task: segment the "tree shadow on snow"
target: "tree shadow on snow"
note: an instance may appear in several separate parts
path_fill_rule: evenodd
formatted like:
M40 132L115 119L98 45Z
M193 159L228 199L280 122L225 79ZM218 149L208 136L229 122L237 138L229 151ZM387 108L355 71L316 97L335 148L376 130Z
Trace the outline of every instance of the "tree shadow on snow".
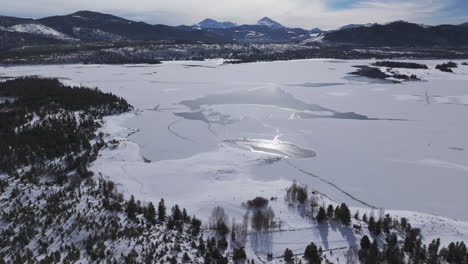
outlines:
M322 241L323 247L324 250L329 249L328 235L329 231L329 226L328 221L327 223L317 224L317 229L319 234Z
M266 255L271 252L272 252L273 248L272 247L273 236L272 232L266 231L262 231L260 232L256 232L252 233L250 237L250 241L253 251L257 254L262 255Z

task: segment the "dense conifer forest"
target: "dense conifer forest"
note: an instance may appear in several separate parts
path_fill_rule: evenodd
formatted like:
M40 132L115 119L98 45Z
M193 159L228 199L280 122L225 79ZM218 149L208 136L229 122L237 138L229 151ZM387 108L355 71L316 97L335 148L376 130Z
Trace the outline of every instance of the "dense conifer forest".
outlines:
M205 246L203 238L199 237L201 230L201 222L177 207L168 215L162 199L157 211L152 203L145 204L132 198L126 201L113 182L105 180L89 171L87 167L97 156L100 149L106 147L101 135L96 133L102 116L126 112L133 108L122 98L94 89L65 86L55 79L42 79L34 77L25 77L0 83L0 97L9 98L0 103L0 263L181 263L198 263Z

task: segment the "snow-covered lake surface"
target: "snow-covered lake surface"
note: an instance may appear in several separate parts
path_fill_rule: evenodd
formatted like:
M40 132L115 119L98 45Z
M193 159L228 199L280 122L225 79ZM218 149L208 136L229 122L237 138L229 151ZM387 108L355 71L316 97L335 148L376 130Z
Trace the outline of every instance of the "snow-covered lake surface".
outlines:
M290 213L283 201L284 190L295 180L321 192L338 202L345 202L357 208L382 208L397 215L411 215L415 211L468 221L468 120L468 66L459 66L453 74L436 71L433 67L442 61L419 61L429 66L430 70L400 70L414 73L425 81L396 84L347 75L354 70L353 65L365 65L372 61L341 61L325 59L313 60L224 65L219 61L197 62L167 62L160 65L118 65L114 66L94 65L30 66L0 68L1 73L10 76L35 75L61 78L65 83L98 88L124 97L138 109L133 113L107 118L102 131L124 140L117 148L104 150L92 169L121 184L122 189L142 200L157 202L162 197L171 203L177 203L206 221L215 205L223 205L231 216L241 219L246 210L240 204L257 196L278 197L278 201L271 203L275 213L285 224L285 228L308 228L307 221ZM414 219L448 222L463 229L432 231L430 238L452 233L460 235L458 240L468 240L468 227L465 223L419 213ZM324 242L339 241L333 246L338 247L345 241L352 242L348 231L330 229ZM271 235L288 244L291 238L279 233ZM295 231L305 237L303 243L309 243L308 232ZM319 238L324 235L310 230L311 235ZM272 243L267 250L276 251ZM306 244L296 243L301 250Z

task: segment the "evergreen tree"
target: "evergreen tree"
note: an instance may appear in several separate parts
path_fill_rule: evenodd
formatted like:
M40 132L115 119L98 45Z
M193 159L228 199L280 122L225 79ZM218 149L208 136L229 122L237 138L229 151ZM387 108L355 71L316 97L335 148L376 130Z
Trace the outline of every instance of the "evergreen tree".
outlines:
M366 213L364 213L362 217L362 220L367 223L368 222L368 218Z
M316 217L318 223L322 223L326 221L327 219L327 215L324 208L322 207L320 207L318 213Z
M134 199L134 198L133 194L130 199L127 203L126 212L129 218L131 219L135 219L136 215L135 215L137 211L137 207L136 203Z
M307 246L304 253L304 257L308 262L310 264L320 264L322 260L322 259L318 251L318 249L316 245L313 242Z
M392 221L392 219L389 214L387 214L382 223L382 227L383 231L387 234L391 233L390 232Z
M163 221L165 220L166 214L166 208L164 203L164 199L161 199L158 206L158 220L162 222Z
M333 219L335 212L335 210L332 205L329 205L327 209L327 210L326 214L328 219Z
M438 240L434 240L429 244L428 249L428 258L427 263L430 264L438 264L439 262L439 255L440 239L436 239ZM406 240L405 243L406 245Z
M400 220L400 224L403 231L406 230L408 222L406 218L402 217Z
M241 247L241 248L233 250L233 259L234 263L237 263L242 261L246 259L247 257L245 251L243 247Z
M200 233L201 229L201 226L202 222L198 219L195 217L193 217L191 223L191 232L192 236L196 236Z
M365 263L369 257L372 245L367 235L364 235L361 239L360 244L360 248L358 252L358 256L361 263Z
M288 248L286 248L284 252L283 258L284 256L284 261L287 263L292 263L294 259L293 251Z
M183 208L182 213L182 218L184 222L188 222L190 221L190 217L189 217L185 208Z
M373 233L376 236L380 236L380 235L382 232L382 222L381 220L377 220L379 221L375 222Z
M360 210L357 210L354 215L354 219L356 220L360 220L359 211Z
M199 240L198 249L202 255L204 254L206 250L205 243L202 237L200 236Z
M361 249L367 250L370 249L371 245L371 243L368 236L366 235L365 234L362 238L360 243Z
M182 260L183 263L190 263L191 260L187 253L188 252L184 252Z
M156 222L156 210L152 202L150 202L146 211L145 218L146 216L147 221L153 224Z
M375 220L373 216L372 215L369 219L368 224L368 229L371 234L373 234L373 232L375 225Z
M334 211L333 219L336 221L339 221L340 220L340 216L341 212L340 205L337 205Z
M420 234L420 229L415 228L411 228L408 223L407 228L409 230L407 230L405 238L403 247L404 251L408 253L412 253L416 244L416 240L417 241ZM439 246L437 244L437 251ZM432 245L428 246L431 247L431 246ZM432 241L435 242L437 241Z
M345 203L342 203L340 207L339 214L339 218L344 225L349 225L351 222L351 213L349 209Z
M376 240L374 240L372 244L370 250L369 248L369 253L365 260L364 259L364 264L375 264L380 262L378 262L379 258L379 248Z
M444 259L446 262L452 264L452 263L463 264L468 264L468 253L466 245L462 242L451 242L448 247L449 248L442 248L440 251L440 258Z
M176 221L182 220L182 213L178 205L176 204L172 209L172 218Z
M400 252L400 250L398 246L398 242L397 237L395 233L388 235L386 242L387 242L383 255L385 259L388 264L402 264L402 256Z
M300 203L304 203L307 199L308 198L307 189L305 188L298 188L297 193L297 199Z

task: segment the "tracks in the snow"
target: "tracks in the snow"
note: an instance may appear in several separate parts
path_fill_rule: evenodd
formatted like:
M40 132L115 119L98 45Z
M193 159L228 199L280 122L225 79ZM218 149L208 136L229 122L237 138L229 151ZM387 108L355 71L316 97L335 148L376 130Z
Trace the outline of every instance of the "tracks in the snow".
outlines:
M286 159L286 163L295 169L303 173L318 179L323 182L324 182L333 187L353 200L365 206L369 207L373 209L379 209L379 208L364 201L354 196L340 187L334 183L323 178L310 172L304 170L298 167Z

